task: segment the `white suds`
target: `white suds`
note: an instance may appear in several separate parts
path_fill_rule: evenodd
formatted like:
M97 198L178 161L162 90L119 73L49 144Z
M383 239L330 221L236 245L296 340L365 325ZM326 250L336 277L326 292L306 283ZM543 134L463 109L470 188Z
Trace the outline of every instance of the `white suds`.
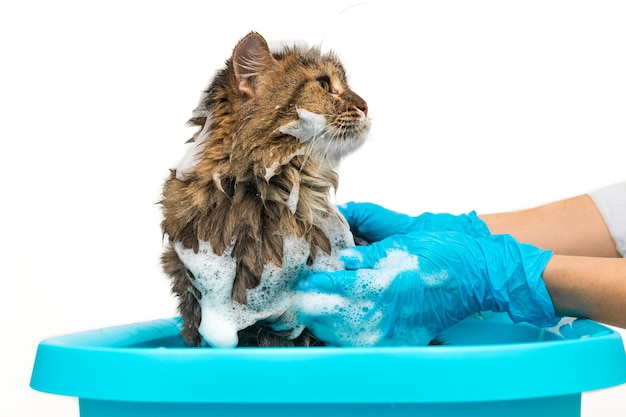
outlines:
M290 210L293 214L295 214L297 207L299 199L300 182L295 182L287 200L287 205Z
M374 268L378 270L384 270L387 275L394 277L404 271L418 271L417 275L422 281L426 285L430 287L439 285L445 282L449 277L447 270L441 270L436 272L432 272L427 274L421 271L419 264L419 257L406 252L400 249L391 249L387 251L387 257L380 259Z
M212 176L213 181L220 191L226 194L225 190L223 189L221 181L221 177L220 173L216 172L214 172L213 177Z
M274 161L270 167L266 167L264 177L267 182L276 174L276 169L280 166L281 166L278 161Z
M271 166L265 168L265 173L264 178L268 183L272 177L277 173L279 167L288 164L295 156L302 155L306 152L302 149L300 149L288 156L285 160L279 161L274 161Z
M299 120L289 122L279 128L279 132L293 136L300 140L300 142L307 142L322 135L325 131L327 123L325 117L302 108L298 108L297 111L299 118Z
M391 249L385 252L387 256L379 260L374 267L376 269L385 269L391 272L399 272L405 270L410 270L418 268L418 257L400 249Z
M358 260L360 262L364 261L363 260L363 255L359 251L352 247L350 247L342 251L343 256Z
M386 291L399 273L406 271L419 270L419 260L417 256L408 253L398 248L387 250L386 256L378 261L372 269L360 269L356 271L356 280L353 285L342 289L340 293L308 292L298 293L295 302L300 313L307 317L328 316L334 319L317 328L315 323L309 323L317 336L340 346L412 346L427 345L435 335L427 328L423 326L406 324L388 326L386 319L388 313L385 304L378 304L382 294ZM441 284L449 277L444 271L436 274L416 274L416 278L420 278L428 286ZM341 252L346 256L356 258L363 256L357 251L349 247ZM409 320L413 313L412 306L404 306L402 312L404 319ZM388 334L390 327L392 332Z
M189 282L202 294L199 298L202 314L199 332L207 343L214 347L235 347L238 343L237 332L261 320L268 319L276 319L276 328L292 331L292 336L296 337L302 330L303 326L295 320L294 314L285 314L292 307L295 294L293 290L296 280L305 269L313 271L326 271L340 269L337 252L353 244L352 237L346 225L336 217L331 215L321 227L329 236L333 250L330 256L319 250L312 266L307 267L306 263L309 256L310 244L302 237L285 237L283 249L283 266L279 267L270 262L265 265L259 285L247 291L247 305L243 305L233 300L231 296L232 287L235 279L236 261L232 256L232 245L221 255L215 254L208 242L200 241L198 253L194 253L193 249L183 247L180 243L173 244L176 252L195 279Z

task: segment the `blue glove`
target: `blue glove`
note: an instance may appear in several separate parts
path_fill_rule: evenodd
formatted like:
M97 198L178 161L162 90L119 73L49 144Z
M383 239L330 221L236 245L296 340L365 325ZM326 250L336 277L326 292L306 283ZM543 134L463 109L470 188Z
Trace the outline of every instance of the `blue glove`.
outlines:
M420 231L457 231L473 236L484 236L490 234L487 226L473 211L467 214L455 215L444 213L425 213L415 217L393 211L372 203L359 203L351 202L337 207L347 220L354 235L370 242L376 242L393 235L403 234Z
M526 321L540 327L549 327L558 323L551 300L540 274L553 254L527 244L520 244L508 235L495 235L476 237L457 232L416 232L393 236L368 246L354 247L345 250L340 254L347 270L314 274L300 281L297 288L295 305L297 320L308 328L319 338L331 346L406 346L425 345L446 328L479 311L507 312L514 322Z

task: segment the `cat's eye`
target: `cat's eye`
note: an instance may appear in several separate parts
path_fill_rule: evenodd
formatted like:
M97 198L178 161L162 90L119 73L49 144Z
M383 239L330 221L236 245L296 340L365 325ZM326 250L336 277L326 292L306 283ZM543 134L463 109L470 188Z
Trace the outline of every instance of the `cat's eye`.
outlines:
M328 76L322 76L317 78L317 82L326 92L335 94L331 86L330 79Z

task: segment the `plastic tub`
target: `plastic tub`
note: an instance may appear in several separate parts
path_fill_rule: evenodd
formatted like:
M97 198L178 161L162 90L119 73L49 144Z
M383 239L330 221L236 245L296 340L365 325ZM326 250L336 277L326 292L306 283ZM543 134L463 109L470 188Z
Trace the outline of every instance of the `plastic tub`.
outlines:
M399 348L245 348L227 350L186 348L178 338L178 319L165 319L96 330L43 340L38 347L30 387L44 392L79 397L80 417L162 417L166 416L189 417L273 417L394 416L481 417L502 416L565 417L580 416L581 392L617 385L626 382L626 358L620 334L589 320L568 321L557 328L546 330L523 324L512 324L505 315L496 315L486 320L470 318L448 330L444 338L449 344L442 346Z

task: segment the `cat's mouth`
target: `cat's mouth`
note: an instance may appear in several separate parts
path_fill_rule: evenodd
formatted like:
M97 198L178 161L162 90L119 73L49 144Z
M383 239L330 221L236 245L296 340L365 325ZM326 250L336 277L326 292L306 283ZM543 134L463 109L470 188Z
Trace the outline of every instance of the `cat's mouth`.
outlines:
M337 138L348 140L353 139L355 140L364 139L369 132L371 125L370 119L362 112L359 111L360 115L356 117L352 114L348 117L342 116L338 116L331 127L333 127L336 132L333 136Z
M313 146L323 155L328 158L335 159L340 159L350 154L364 144L370 129L370 119L364 115L359 118L345 118L339 117L331 124L327 126L325 134L320 136L313 142Z

